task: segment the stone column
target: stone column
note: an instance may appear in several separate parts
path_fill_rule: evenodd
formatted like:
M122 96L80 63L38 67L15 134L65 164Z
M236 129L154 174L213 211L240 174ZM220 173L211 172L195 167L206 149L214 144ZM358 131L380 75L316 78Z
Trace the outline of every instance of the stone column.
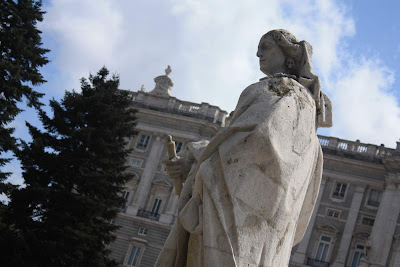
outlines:
M361 186L357 185L353 198L342 236L340 244L336 258L333 264L333 267L341 267L345 266L345 263L347 255L348 254L350 245L358 215L359 211L362 201L365 190L365 185Z
M384 267L386 264L390 250L400 210L400 192L399 188L400 180L400 175L398 174L389 173L385 178L386 187L383 193L370 238L371 242L371 248L368 257L368 259L370 266L379 267Z
M393 252L392 263L393 264L389 266L400 266L400 235L396 235L394 236L395 248Z
M155 138L150 151L149 155L147 159L145 168L142 175L131 205L127 207L126 213L130 215L137 215L138 209L144 208L147 196L155 173L163 150L165 145L164 140L161 135L156 135L152 137Z
M178 206L178 197L175 192L175 187L173 187L170 195L168 203L166 209L165 213L161 214L160 218L160 222L163 222L168 224L172 224L174 221L175 213Z
M320 204L321 199L324 191L325 183L326 185L326 180L322 179L316 203L309 223L303 238L301 242L299 244L297 249L292 258L292 262L301 264L305 264L304 263L306 259L306 254L309 242L315 222L316 216L317 215Z

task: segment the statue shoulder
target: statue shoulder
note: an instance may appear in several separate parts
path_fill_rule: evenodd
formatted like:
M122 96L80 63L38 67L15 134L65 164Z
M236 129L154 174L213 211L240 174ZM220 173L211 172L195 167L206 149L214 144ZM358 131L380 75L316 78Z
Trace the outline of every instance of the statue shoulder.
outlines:
M252 84L245 88L242 92L240 98L245 97L256 92L260 90L262 90L267 87L270 79L271 78L267 77L264 79L260 79L260 81Z
M301 92L305 93L309 91L302 85L294 79L296 77L280 76L276 77L272 76L273 77L267 77L260 79L260 81L252 84L243 90L240 96L239 102L243 102L243 100L250 101L256 97L263 95L268 95L272 94L280 97L286 95L290 92Z
M258 82L251 85L244 90L243 93L244 94L251 92L260 91L266 91L277 94L279 96L287 95L286 94L291 91L300 91L309 92L306 88L295 79L295 76L289 75L281 75L279 76L265 77Z

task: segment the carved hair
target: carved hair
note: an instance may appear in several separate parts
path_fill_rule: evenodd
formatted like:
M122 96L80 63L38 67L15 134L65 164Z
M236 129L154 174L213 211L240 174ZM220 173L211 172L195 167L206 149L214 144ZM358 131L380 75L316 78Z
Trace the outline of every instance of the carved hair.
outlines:
M294 35L287 31L282 29L270 31L263 36L271 35L278 46L280 46L284 55L286 56L286 61L287 73L297 77L297 81L305 87L309 89L312 94L316 104L317 110L317 125L320 127L332 127L332 104L327 96L321 92L320 78L313 73L312 56L313 51L311 45L305 41L298 41Z
M304 50L301 44L294 35L289 32L285 30L280 29L278 30L272 30L265 34L265 36L271 36L279 47L281 47L282 51L286 57L286 62L293 62L296 67L295 73L289 73L300 77L301 60Z
M320 93L320 81L318 76L313 73L312 66L312 46L308 42L304 41L299 42L295 36L289 32L282 29L272 30L265 34L265 36L272 36L277 45L281 47L282 51L286 57L286 62L294 62L294 69L290 70L290 69L287 70L289 75L290 74L294 75L299 79L297 80L312 92L317 103L319 103Z

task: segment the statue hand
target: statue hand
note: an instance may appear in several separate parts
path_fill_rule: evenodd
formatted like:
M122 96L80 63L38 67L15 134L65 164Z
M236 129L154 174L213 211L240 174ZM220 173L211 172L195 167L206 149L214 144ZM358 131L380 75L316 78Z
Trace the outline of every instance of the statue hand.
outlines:
M182 157L177 156L170 160L164 160L163 163L165 164L167 171L168 175L173 179L180 179L184 180L182 182L186 179L192 167L193 163L193 162L187 159Z

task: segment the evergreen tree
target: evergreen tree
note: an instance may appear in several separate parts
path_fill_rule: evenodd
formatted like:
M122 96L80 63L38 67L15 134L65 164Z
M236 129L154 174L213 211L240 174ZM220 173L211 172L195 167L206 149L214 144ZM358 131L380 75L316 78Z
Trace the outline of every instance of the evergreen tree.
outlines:
M21 111L17 105L25 96L28 106L38 108L41 104L39 100L42 95L36 91L31 87L42 84L45 81L39 71L39 68L49 62L44 55L48 50L41 47L41 32L36 27L37 21L42 21L44 12L41 9L41 1L28 0L1 0L0 5L0 51L1 55L0 66L0 167L2 167L11 159L5 158L4 153L8 151L14 151L16 147L16 139L12 136L14 129L8 126ZM0 172L0 193L9 194L12 188L11 184L4 182L10 173ZM4 210L6 206L0 205L0 229L5 226L1 222L1 214Z
M129 152L126 140L134 135L134 111L130 106L132 100L127 91L118 90L119 79L115 76L107 80L108 70L103 67L97 75L81 80L82 93L67 92L60 103L52 99L50 105L54 114L51 118L40 110L40 118L44 126L43 132L28 124L33 142L24 145L19 155L22 165L26 187L13 193L10 204L10 220L24 244L19 252L12 251L8 254L20 254L20 258L15 262L17 266L114 266L114 262L107 258L108 253L107 246L113 239L113 232L117 227L109 222L115 217L125 200L120 194L124 185L131 177L126 171L125 161Z

